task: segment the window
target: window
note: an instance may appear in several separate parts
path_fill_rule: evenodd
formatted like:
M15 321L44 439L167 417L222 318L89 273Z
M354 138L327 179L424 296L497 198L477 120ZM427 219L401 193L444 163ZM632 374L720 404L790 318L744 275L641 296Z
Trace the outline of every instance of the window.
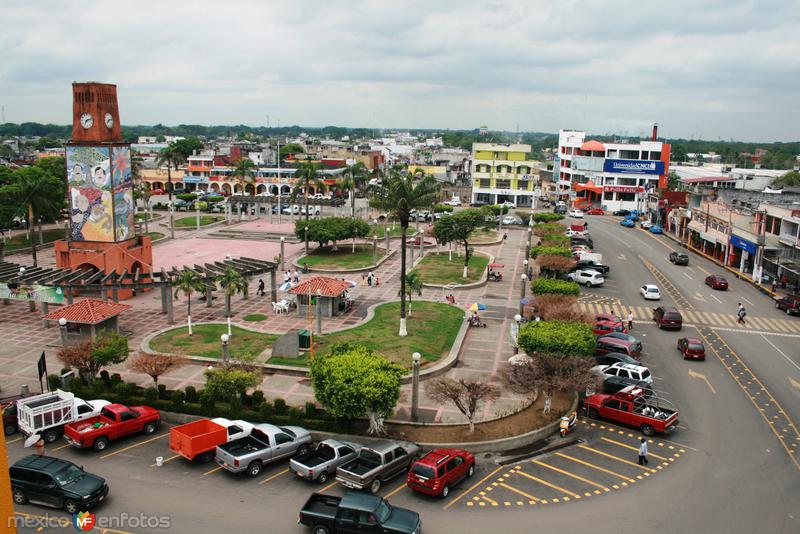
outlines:
M621 401L613 399L606 403L606 407L612 409L617 409L617 410L621 409Z
M137 417L134 413L130 411L125 411L127 412L123 412L120 416L120 421L125 422L125 421L129 421L134 419Z
M510 189L511 185L511 180L505 179L497 179L496 182L496 188L503 189Z
M447 462L447 470L448 472L454 469L455 469L464 462L463 458L457 456Z
M234 435L235 434L240 433L244 430L240 427L235 425L231 425L233 426L228 427L227 432L228 430L228 436Z
M394 454L394 459L398 459L407 456L407 453L403 447L396 447L393 452Z
M348 446L344 446L339 449L339 452L341 456L345 456L350 454L354 454L355 450Z
M78 406L77 411L79 415L83 415L84 414L89 413L92 411L92 407L90 405L86 404L81 404L83 405Z
M292 438L285 434L281 433L275 435L275 441L277 445L280 445L285 443L289 443L293 441Z
M339 519L341 522L354 523L358 521L359 513L358 511L347 509L339 508Z
M617 376L624 378L631 378L631 374L628 370L622 369L618 369L617 374Z
M439 466L437 472L437 478L441 478L444 477L446 468L445 464L441 466Z
M490 188L491 186L491 180L489 179L480 179L479 182L479 187L484 188Z

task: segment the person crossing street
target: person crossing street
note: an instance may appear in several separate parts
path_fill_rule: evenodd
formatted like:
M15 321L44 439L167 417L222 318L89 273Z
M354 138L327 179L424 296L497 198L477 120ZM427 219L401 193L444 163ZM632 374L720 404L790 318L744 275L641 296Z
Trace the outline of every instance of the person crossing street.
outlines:
M645 438L640 438L641 444L639 448L639 452L638 461L639 465L648 465L648 461L647 457L648 453L648 447L647 442Z

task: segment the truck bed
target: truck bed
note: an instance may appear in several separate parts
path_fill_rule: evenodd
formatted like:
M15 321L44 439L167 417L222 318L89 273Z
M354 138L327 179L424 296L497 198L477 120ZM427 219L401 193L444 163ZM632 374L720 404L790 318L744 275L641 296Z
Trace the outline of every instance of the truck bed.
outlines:
M360 459L356 459L340 467L341 470L345 472L360 476L372 471L380 466L371 462L366 462Z
M254 438L250 437L246 437L219 445L219 448L233 457L237 457L247 455L267 448L267 446Z
M317 517L327 518L331 520L335 519L341 498L336 496L315 493L311 495L306 503L300 511L301 515L311 515Z

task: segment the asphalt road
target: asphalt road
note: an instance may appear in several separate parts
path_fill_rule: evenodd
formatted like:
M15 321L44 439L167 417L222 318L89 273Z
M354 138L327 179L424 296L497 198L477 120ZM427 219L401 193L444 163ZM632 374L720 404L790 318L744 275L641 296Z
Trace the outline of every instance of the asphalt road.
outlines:
M783 431L789 419L797 421L799 392L789 379L800 382L798 334L740 329L736 326L695 325L678 332L659 331L652 322L638 321L633 333L644 340L643 362L654 372L656 390L679 407L681 426L671 435L652 438L649 471L635 465L638 431L586 420L567 439L581 439L560 450L504 466L495 465L492 458L481 457L475 477L462 483L445 501L418 495L405 488L403 476L390 482L381 491L393 504L420 511L424 532L444 533L529 532L542 529L565 532L628 532L791 533L800 531L800 471L789 451L799 447L795 430ZM169 517L170 532L240 532L299 533L306 530L296 524L297 512L313 490L342 494L339 484L324 488L292 478L285 462L267 468L256 480L171 457L167 444L167 427L154 436L135 436L115 444L101 455L58 445L47 452L68 458L109 479L111 490L109 500L96 510L98 518L126 514ZM666 260L672 241L618 226L616 217L589 217L596 248L612 268L605 287L584 292L587 298L609 303L619 313L624 306L652 306L642 302L638 287L655 280L654 270L673 286L661 303L681 302L699 313L734 314L740 298L748 308L749 317L786 320L767 299L745 283L728 276L731 287L727 293L713 292L701 283L707 272L722 273L720 268L693 255L689 268L673 266ZM701 335L708 340L706 362L682 361L674 345L682 335ZM64 516L60 512L26 504L16 510L23 514ZM8 445L11 462L27 453L19 440ZM119 526L107 532L158 532L164 530ZM162 468L154 466L156 455L169 460ZM19 532L36 532L34 527Z

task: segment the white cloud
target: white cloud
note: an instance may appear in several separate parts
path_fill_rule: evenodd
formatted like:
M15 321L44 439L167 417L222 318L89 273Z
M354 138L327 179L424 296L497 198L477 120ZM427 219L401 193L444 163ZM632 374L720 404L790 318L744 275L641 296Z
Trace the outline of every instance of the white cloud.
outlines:
M562 127L637 134L656 120L665 136L697 136L763 140L796 138L800 112L795 93L800 83L800 4L794 0L760 2L677 0L660 4L628 1L407 1L303 0L291 2L76 2L48 1L4 6L4 30L0 36L0 99L9 121L69 122L71 81L95 80L118 84L123 123L265 124L267 115L282 124L454 128L470 128L486 123L492 128L554 131Z

